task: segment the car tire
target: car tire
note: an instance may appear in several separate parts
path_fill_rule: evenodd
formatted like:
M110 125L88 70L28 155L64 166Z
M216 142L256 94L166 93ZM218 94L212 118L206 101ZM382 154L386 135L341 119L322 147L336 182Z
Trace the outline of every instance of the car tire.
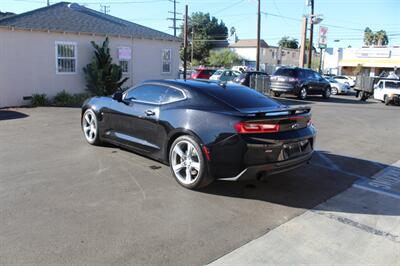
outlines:
M388 98L386 94L384 97L384 101L385 105L390 105L390 101L389 96Z
M331 94L334 95L338 95L339 93L337 88L336 87L332 87L331 90Z
M210 184L213 180L209 175L205 157L198 141L194 138L188 135L184 135L176 139L171 146L169 153L169 159L170 167L172 174L177 182L182 186L186 188L195 190Z
M84 136L87 142L92 145L97 145L101 143L99 136L99 129L98 120L96 115L94 111L90 109L87 109L84 113L82 117L81 126L82 124L82 130L84 134Z
M365 92L363 91L359 91L357 95L356 95L359 100L362 101L366 101L367 97Z
M280 97L282 95L278 92L275 92L273 93L275 97Z
M306 99L308 94L307 89L306 87L302 87L299 92L298 94L298 98L302 100L305 100Z
M323 92L322 96L324 96L322 97L326 99L330 98L331 94L331 88L327 87Z

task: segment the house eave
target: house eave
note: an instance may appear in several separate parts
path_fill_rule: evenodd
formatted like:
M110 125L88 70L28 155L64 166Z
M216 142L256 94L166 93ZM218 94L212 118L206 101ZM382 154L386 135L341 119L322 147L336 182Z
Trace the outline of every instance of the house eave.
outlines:
M153 38L140 36L140 37L132 35L118 34L95 33L91 32L71 31L54 30L46 29L22 28L24 27L22 27L8 26L0 25L0 29L7 29L12 31L16 31L39 32L51 33L68 34L84 35L93 36L99 36L121 38L133 39L152 40L181 43L180 39L175 40L160 38Z

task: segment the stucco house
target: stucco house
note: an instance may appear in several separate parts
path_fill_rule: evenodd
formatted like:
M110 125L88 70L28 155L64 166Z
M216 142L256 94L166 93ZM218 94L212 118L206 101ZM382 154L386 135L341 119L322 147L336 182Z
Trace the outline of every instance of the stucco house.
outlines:
M276 46L271 46L267 44L264 40L260 40L260 68L265 71L271 74L277 66L285 65L286 66L298 66L300 53L299 49L284 48ZM256 63L257 43L257 39L242 39L233 44L229 45L230 49L238 54L242 59L242 64L247 66L254 67Z
M236 43L229 45L229 47L232 51L236 52L243 61L242 64L254 68L256 64L257 44L257 40L255 39L241 39L236 42ZM265 59L266 51L268 47L268 45L264 40L260 40L260 63L262 67L263 65L267 63Z
M34 93L44 93L51 97L63 90L73 93L83 92L85 88L85 82L83 69L90 61L93 55L93 48L90 42L94 41L100 45L108 35L110 42L110 50L114 63L120 64L123 70L123 75L130 78L123 86L131 86L147 79L177 78L179 71L179 54L180 40L174 36L112 16L98 12L74 3L61 2L53 5L17 15L9 16L0 19L0 107L23 105L29 103L28 98Z

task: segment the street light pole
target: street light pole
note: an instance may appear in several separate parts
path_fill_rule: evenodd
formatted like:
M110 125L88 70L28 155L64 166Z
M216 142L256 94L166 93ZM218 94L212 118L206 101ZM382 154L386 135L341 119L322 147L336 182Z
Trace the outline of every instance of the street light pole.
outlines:
M188 5L186 5L185 8L184 26L184 40L183 55L184 59L183 66L184 70L183 71L184 80L186 81L187 67L187 55L188 37Z
M308 68L311 68L312 58L313 39L313 27L314 21L313 23L314 15L314 0L311 0L311 8L310 25L310 37L309 41L308 56Z
M260 4L260 0L258 0L258 9L257 26L257 43L256 60L256 71L259 71L260 67L260 39L261 15Z

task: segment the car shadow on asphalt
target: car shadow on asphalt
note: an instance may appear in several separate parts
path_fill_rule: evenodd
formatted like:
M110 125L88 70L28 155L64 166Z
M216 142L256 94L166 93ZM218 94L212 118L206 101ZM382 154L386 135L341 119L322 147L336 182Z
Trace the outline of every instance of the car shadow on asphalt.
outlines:
M336 211L348 213L356 213L376 215L400 215L400 209L392 208L376 210L368 208L366 201L366 206L344 208L338 209L336 205L330 209L329 205L318 206L326 201L351 187L356 180L369 178L381 170L386 167L386 165L365 160L320 151L315 153L310 163L306 165L286 173L269 176L263 181L243 181L239 182L217 181L199 191L203 193L212 194L227 197L232 197L267 202L281 205L289 207L300 208L305 210L322 208L325 211Z
M3 120L11 120L24 118L28 117L28 115L24 113L16 111L10 110L0 110L0 121Z

